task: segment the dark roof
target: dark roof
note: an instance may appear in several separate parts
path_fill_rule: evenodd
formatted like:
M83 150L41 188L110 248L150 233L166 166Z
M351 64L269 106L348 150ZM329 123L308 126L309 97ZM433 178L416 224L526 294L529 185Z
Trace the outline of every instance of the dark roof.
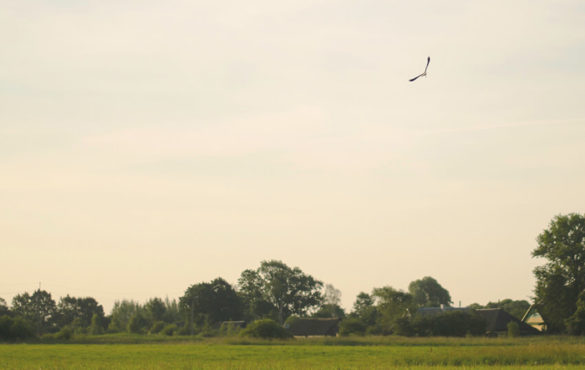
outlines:
M507 327L508 323L513 321L517 323L519 327L521 334L526 335L535 334L539 334L540 332L531 326L523 322L502 309L494 308L496 309L480 309L474 310L485 319L486 323L486 332L504 332L508 330Z
M467 312L472 310L470 308L450 307L422 307L417 309L416 313L419 315L424 316L436 316L447 312L458 311L462 311Z
M337 318L296 318L290 323L288 329L295 336L335 336L338 331L338 324L341 319Z

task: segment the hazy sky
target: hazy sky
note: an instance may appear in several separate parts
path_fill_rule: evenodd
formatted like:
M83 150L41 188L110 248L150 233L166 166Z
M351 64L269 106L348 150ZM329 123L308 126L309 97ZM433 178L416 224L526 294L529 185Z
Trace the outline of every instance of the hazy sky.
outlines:
M357 293L386 285L405 290L413 280L432 275L449 291L456 305L507 298L529 299L534 285L532 269L542 261L531 259L536 237L556 214L585 211L585 5L584 1L332 1L10 1L0 1L0 296L10 302L14 294L35 290L39 283L57 299L63 295L93 296L109 311L115 300L181 296L189 285L221 276L234 285L243 269L257 268L262 260L278 259L340 289L344 308L350 309ZM411 83L407 80L422 72L430 54L429 76Z

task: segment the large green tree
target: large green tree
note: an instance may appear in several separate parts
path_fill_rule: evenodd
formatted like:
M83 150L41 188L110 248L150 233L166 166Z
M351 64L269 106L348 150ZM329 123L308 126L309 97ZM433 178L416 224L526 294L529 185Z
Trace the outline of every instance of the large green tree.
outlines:
M55 321L57 311L55 302L49 292L38 289L31 295L27 292L14 296L12 303L12 311L30 321L35 327L37 334L53 331L56 329Z
M420 307L438 307L442 305L449 306L452 302L449 292L444 288L433 278L428 276L427 276L421 279L411 282L408 289L410 294L412 295L414 304Z
M100 323L104 323L104 313L103 308L94 298L90 297L78 298L67 295L66 297L61 297L61 298L57 306L56 321L59 327L62 327L66 325L71 325L86 328L90 326L94 314L96 314Z
M393 288L389 286L386 286L381 288L375 288L372 294L375 298L378 313L377 322L377 326L382 334L390 334L395 332L400 319L406 319L414 310L416 305L414 304L412 295L408 293Z
M257 318L271 316L283 323L285 319L292 315L304 316L309 311L319 306L322 300L321 290L323 283L304 273L297 267L291 268L280 261L272 260L270 261L263 261L257 270L245 270L238 281L239 290L247 305L252 308L248 311Z
M532 252L532 256L547 259L545 264L534 269L534 273L536 278L535 299L541 314L547 323L548 330L556 332L565 331L565 321L574 314L577 308L578 297L585 288L585 216L573 213L566 215L560 215L553 218L548 228L537 237L538 247Z
M223 321L238 320L242 318L243 314L243 308L241 300L232 286L222 278L218 278L208 283L207 282L192 285L186 290L184 296L180 297L180 302L188 316L190 321L200 326L207 324L214 325Z

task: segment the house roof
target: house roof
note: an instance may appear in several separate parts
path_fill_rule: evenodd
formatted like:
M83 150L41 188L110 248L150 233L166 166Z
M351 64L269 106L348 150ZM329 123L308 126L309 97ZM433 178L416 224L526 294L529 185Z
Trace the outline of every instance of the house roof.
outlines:
M518 324L521 334L539 334L540 332L531 326L523 322L502 309L497 308L493 309L480 309L474 310L485 319L486 323L486 332L498 332L507 331L507 326L509 322L515 322Z
M341 319L337 318L297 318L291 322L288 328L291 333L295 336L313 336L336 335L338 331L338 324Z

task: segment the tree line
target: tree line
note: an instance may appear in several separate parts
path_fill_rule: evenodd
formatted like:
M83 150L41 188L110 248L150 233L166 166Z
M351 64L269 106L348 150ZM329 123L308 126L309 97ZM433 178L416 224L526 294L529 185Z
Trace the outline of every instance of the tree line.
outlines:
M208 282L195 283L186 289L184 295L175 300L153 298L144 303L127 300L116 301L110 314L106 315L101 305L93 297L61 297L57 303L48 291L41 290L15 295L10 306L0 297L0 340L23 339L47 335L66 338L77 333L98 335L104 333L128 332L142 334L187 335L215 335L229 330L226 323L241 321L250 323L262 319L269 319L281 324L299 317L334 317L342 319L340 329L341 334L404 335L452 335L455 327L459 328L455 335L481 333L481 324L471 311L452 313L440 319L424 320L415 314L418 308L448 306L452 304L450 293L435 279L429 276L410 282L407 292L386 286L359 293L350 311L346 312L340 305L341 292L332 285L323 283L297 267L291 268L280 260L261 261L259 268L243 270L235 286L220 277ZM501 308L520 319L532 302L546 321L548 331L558 333L585 334L585 216L570 214L555 217L548 228L537 238L538 247L532 252L534 257L544 257L548 262L534 270L537 280L533 302L505 299L485 305L473 304L469 308Z

